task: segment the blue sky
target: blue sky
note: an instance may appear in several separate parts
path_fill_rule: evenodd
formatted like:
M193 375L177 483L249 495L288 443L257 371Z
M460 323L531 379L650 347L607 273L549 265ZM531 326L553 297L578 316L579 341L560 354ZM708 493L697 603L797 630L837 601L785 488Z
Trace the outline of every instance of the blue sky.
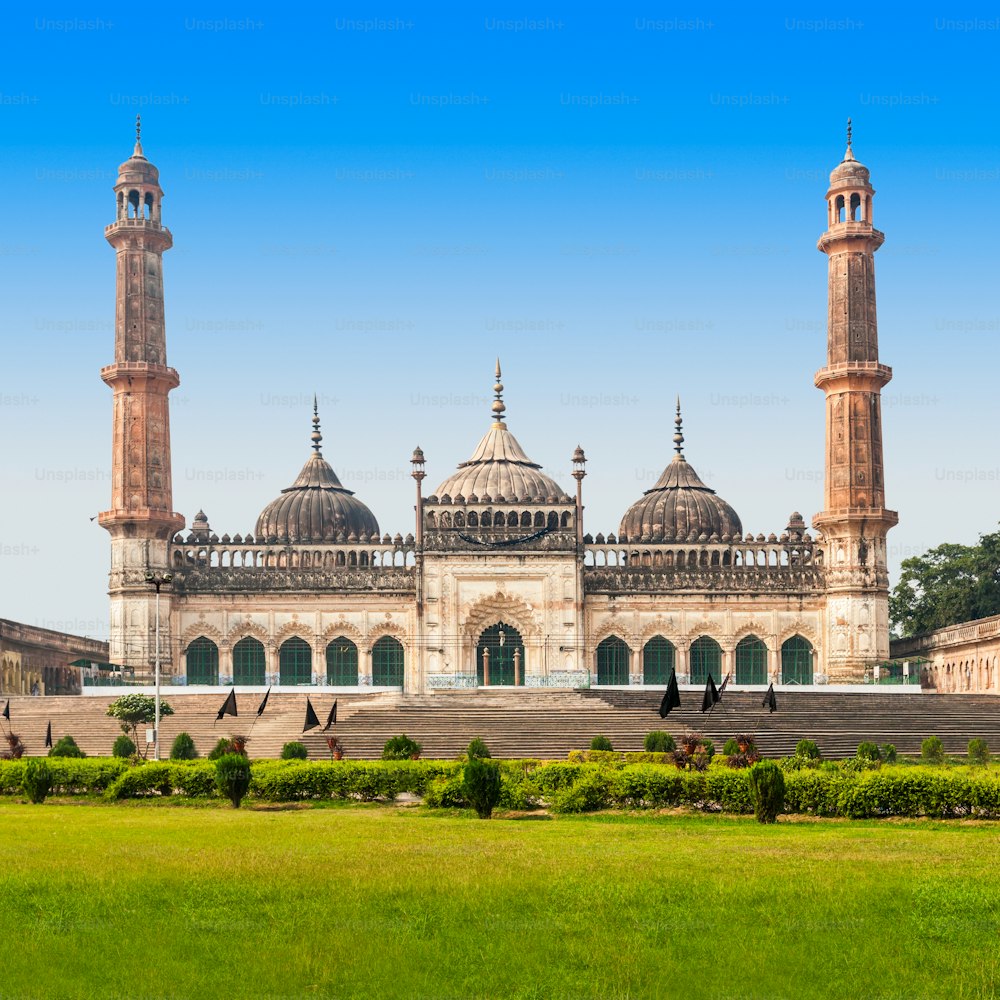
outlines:
M826 262L814 245L825 224L826 177L844 153L844 119L853 117L856 155L872 169L876 225L887 234L877 262L881 355L896 375L884 393L887 500L901 515L890 537L891 566L944 540L971 541L997 523L996 342L1000 328L995 231L1000 199L996 58L1000 26L995 14L912 7L905 12L765 13L716 6L667 15L643 3L618 8L478 5L300 10L238 7L208 16L152 7L8 15L0 48L0 183L4 224L0 245L2 505L0 616L103 637L107 631L108 535L88 518L109 505L111 395L98 376L113 352L114 256L103 238L117 165L130 154L135 113L142 112L145 153L159 167L174 248L165 257L169 360L183 380L172 396L174 506L189 519L202 506L219 534L251 531L259 510L295 477L308 452L312 393L319 393L326 455L390 533L412 531L411 449L424 447L430 489L469 455L488 424L494 356L502 356L510 426L530 455L569 489L569 457L578 442L588 452L587 531L616 531L623 511L654 482L671 453L673 396L682 394L688 459L755 532L780 532L793 508L809 518L822 507L823 397L811 382L825 355Z

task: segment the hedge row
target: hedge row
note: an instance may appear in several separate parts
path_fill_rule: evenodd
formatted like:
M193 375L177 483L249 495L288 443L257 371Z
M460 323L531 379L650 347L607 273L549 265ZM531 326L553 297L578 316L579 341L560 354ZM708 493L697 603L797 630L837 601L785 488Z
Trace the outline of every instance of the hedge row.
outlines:
M716 765L702 772L684 771L654 763L639 764L518 761L496 761L502 776L500 808L525 810L545 805L557 812L582 812L608 808L650 809L682 806L711 811L750 813L752 808L747 772ZM914 766L860 771L809 769L786 772L785 812L856 818L904 816L1000 818L1000 771L988 770L961 772ZM461 763L444 761L312 762L290 761L254 761L250 797L271 801L339 798L389 802L404 791L422 796L431 807L465 807ZM150 762L134 767L122 760L53 758L46 761L53 775L53 794L98 794L113 800L157 795L216 796L214 763L206 762ZM20 795L24 760L0 762L0 795Z

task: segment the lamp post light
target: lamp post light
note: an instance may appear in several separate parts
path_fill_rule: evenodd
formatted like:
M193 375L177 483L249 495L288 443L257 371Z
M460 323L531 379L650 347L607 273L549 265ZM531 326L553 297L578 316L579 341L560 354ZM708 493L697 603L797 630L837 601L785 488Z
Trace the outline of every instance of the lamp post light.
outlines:
M160 733L159 729L160 715L160 622L159 608L160 590L163 585L171 583L173 574L167 573L158 575L148 570L145 575L146 582L155 588L155 710L154 733L154 760L160 760Z

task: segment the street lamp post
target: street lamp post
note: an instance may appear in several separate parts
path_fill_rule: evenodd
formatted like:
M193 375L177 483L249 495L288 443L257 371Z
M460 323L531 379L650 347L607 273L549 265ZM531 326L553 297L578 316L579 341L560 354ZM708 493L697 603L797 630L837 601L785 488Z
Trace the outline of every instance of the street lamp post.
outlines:
M159 603L161 586L168 584L172 581L172 574L167 573L160 575L147 571L145 575L146 582L155 588L155 710L154 733L154 760L160 760L160 733L159 729L160 717L160 624Z

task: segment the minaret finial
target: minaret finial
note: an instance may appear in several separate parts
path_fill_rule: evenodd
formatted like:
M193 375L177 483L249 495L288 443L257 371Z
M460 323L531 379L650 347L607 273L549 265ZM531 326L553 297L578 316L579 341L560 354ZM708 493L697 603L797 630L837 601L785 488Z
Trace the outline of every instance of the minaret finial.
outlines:
M311 439L313 443L312 446L317 456L321 456L321 446L322 436L320 430L320 419L318 413L318 402L316 394L314 392L314 407L312 420L313 428Z
M492 405L492 412L494 416L494 426L504 426L504 417L506 409L502 396L504 387L501 381L501 369L500 360L498 356L496 364L495 375L496 381L494 387L495 399Z
M143 156L143 151L141 143L141 115L137 113L136 120L136 139L133 156Z
M677 457L683 459L683 447L684 437L682 431L682 421L680 400L679 395L677 397L675 423L675 433L673 437L675 450Z
M846 131L847 139L847 146L844 159L847 160L853 160L854 158L852 143L852 120L849 116L847 120L847 127Z

